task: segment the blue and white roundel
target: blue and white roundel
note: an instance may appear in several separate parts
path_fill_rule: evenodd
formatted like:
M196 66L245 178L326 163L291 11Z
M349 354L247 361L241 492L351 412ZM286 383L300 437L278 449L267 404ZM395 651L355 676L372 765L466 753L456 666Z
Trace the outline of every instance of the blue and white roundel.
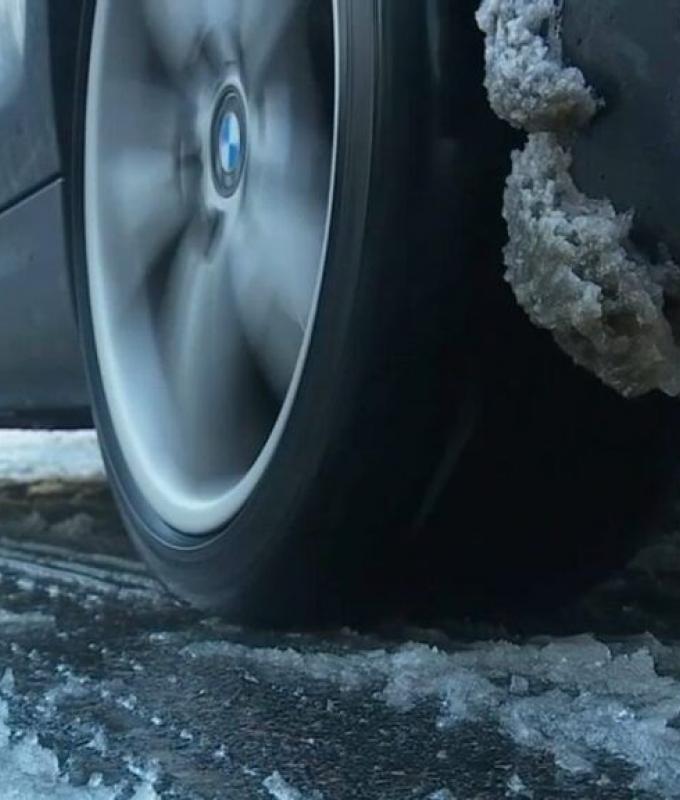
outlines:
M230 110L224 116L220 125L219 142L219 153L221 166L225 173L232 174L236 172L240 169L242 156L242 144L241 127L239 119L236 113Z

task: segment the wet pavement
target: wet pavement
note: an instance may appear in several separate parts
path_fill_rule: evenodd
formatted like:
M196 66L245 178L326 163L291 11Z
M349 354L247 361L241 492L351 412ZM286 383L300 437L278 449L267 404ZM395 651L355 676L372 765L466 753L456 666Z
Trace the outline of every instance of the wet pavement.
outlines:
M0 798L230 798L430 800L505 798L617 798L680 797L680 649L673 647L673 542L659 541L626 573L581 602L584 631L603 627L598 636L522 638L505 631L458 624L431 631L393 625L378 631L289 634L246 631L196 613L176 602L147 574L130 549L104 484L50 481L0 488L0 755ZM655 571L661 562L667 581L662 592Z

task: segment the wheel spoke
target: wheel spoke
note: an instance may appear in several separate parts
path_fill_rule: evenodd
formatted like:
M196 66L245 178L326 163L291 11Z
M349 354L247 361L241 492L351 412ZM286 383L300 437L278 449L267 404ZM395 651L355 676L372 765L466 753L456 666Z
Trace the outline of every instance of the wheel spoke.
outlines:
M151 41L172 79L180 84L187 81L191 72L201 59L216 72L233 54L232 40L235 23L233 5L222 0L144 0L144 17Z
M183 427L185 454L195 460L195 469L208 474L215 469L233 466L262 436L259 399L256 395L257 387L252 379L253 365L237 316L233 311L233 302L227 270L221 258L205 255L203 225L195 222L187 230L172 265L160 323L161 334L169 385L177 406L177 417Z
M185 117L186 112L174 88L163 81L156 74L131 72L130 64L124 64L118 72L108 77L106 83L107 103L116 109L115 123L102 127L100 135L107 152L140 148L173 151L183 127L187 127Z
M108 180L111 190L111 203L117 229L128 241L126 262L119 271L118 285L121 290L119 298L124 310L128 303L135 301L163 252L179 234L187 219L189 208L188 198L184 196L178 183L178 176L172 153L155 149L136 149L123 151L109 164ZM119 280L125 276L124 288Z
M275 206L272 198L272 205L260 202L255 213L245 215L241 233L234 241L229 253L229 264L233 277L238 310L250 340L274 388L283 396L291 378L304 334L315 290L321 245L319 230L320 218L315 209L289 202L285 205Z
M290 127L291 108L289 94L271 91L261 109L263 124L253 129L244 200L229 257L239 312L250 340L273 387L280 395L284 394L293 374L315 293L325 231L329 174L317 165L328 163L330 143L317 130L312 118L316 112L314 105L300 104L299 119L310 121L294 132Z
M278 49L294 25L296 14L301 8L300 0L241 0L240 7L241 11L239 28L242 54L246 80L255 91L259 89L270 66L276 59Z

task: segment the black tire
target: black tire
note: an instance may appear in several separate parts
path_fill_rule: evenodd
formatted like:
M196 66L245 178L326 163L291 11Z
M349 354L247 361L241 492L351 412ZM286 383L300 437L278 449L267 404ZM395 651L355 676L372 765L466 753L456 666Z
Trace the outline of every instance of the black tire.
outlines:
M458 215L469 187L470 164L468 151L451 145L449 103L453 94L466 95L467 73L455 66L442 42L463 42L471 33L459 23L471 11L452 12L448 3L433 4L415 0L339 0L340 110L337 181L324 283L307 361L289 421L269 467L238 515L223 529L198 539L168 527L144 500L129 471L114 432L99 369L88 289L88 267L85 254L83 194L84 108L93 2L85 10L79 65L72 210L73 267L79 320L96 421L113 490L130 536L149 565L171 590L201 608L219 609L234 619L264 622L301 622L342 615L380 572L388 556L418 518L443 455L464 424L459 410L468 389L460 356L460 333L465 305L465 243Z

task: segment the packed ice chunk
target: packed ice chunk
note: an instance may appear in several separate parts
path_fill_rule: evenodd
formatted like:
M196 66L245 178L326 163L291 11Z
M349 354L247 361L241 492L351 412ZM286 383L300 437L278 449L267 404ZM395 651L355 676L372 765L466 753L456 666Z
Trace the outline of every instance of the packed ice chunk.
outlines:
M552 133L531 134L524 150L513 153L513 167L505 191L504 216L508 225L509 241L505 249L506 277L523 309L535 324L550 331L563 350L578 364L592 371L605 383L626 396L639 396L657 388L670 395L680 394L680 351L671 322L666 315L666 308L680 298L680 269L671 262L654 266L632 246L629 236L633 219L632 213L618 214L609 201L589 198L579 191L570 176L571 156Z
M389 706L402 710L408 710L426 697L438 700L441 708L440 725L447 726L477 718L489 708L493 707L500 701L501 691L490 680L471 665L454 665L444 654L425 646L409 646L392 655L382 669L387 682L381 694Z
M427 800L456 800L456 799L452 792L446 788L436 790L436 791L427 796Z
M158 777L156 771L134 772L135 777L107 787L100 773L93 773L84 785L73 785L66 773L62 770L56 753L42 744L35 732L22 730L18 732L10 728L10 711L7 700L16 696L12 671L6 668L2 681L3 699L0 699L0 775L2 779L0 794L3 800L36 800L46 798L53 800L160 800L154 785Z
M161 796L157 792L154 786L147 782L145 782L138 785L129 800L161 800Z
M486 87L491 105L497 115L515 127L529 131L562 130L584 125L592 118L599 105L579 68L563 66L560 24L561 0L484 0L477 13L477 23L485 35Z
M561 33L562 0L482 0L476 22L485 35L486 87L492 108L499 117L530 134L523 150L512 153L512 171L505 190L504 216L508 224L509 242L505 250L506 278L521 305L535 325L548 329L560 347L574 360L624 396L635 397L658 389L674 397L680 393L680 319L671 318L680 301L680 269L670 258L654 264L633 245L630 234L634 219L633 211L618 212L607 199L591 199L578 190L571 177L570 135L589 122L601 104L578 68L563 64Z
M277 800L323 800L322 794L315 792L310 795L306 795L293 786L284 779L279 772L274 772L265 779L263 784L271 796Z
M13 670L9 667L4 670L2 677L0 680L0 694L7 697L11 697L15 691L15 680Z
M35 735L27 735L15 742L12 738L8 724L9 709L5 701L0 700L0 775L2 775L2 800L25 800L48 797L52 800L114 800L119 794L117 789L100 786L73 787L60 773L57 757L52 751L40 745Z
M510 797L520 797L533 798L533 792L527 788L524 782L518 774L514 773L507 782L507 792Z

